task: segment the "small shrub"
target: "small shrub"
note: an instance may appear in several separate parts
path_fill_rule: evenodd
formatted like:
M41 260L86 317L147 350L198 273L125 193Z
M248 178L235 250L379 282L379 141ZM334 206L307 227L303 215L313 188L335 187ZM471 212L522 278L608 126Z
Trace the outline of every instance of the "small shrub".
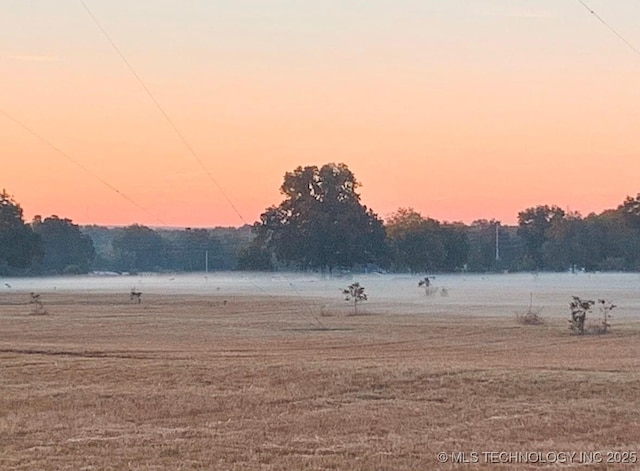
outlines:
M570 324L570 329L576 332L580 335L584 334L585 323L587 314L592 311L592 308L596 301L591 300L584 300L577 296L572 296L573 300L570 304L571 315Z
M346 301L353 301L354 309L354 315L357 315L357 306L358 302L368 300L367 295L365 292L365 288L358 283L360 282L354 282L345 289L344 288L343 293Z
M133 301L134 301L139 304L141 303L141 300L142 292L138 292L134 290L136 289L132 289L130 293L130 300Z
M533 302L533 293L530 293L530 302L528 308L524 311L515 313L517 320L520 324L527 325L540 325L545 324L540 314L544 308L534 308L532 304Z
M426 276L425 278L420 280L418 284L418 287L422 287L424 288L425 296L430 296L438 292L438 288L433 286L431 281L433 277Z
M30 294L31 298L29 302L32 306L31 315L45 315L49 313L45 308L39 294L32 292Z
M606 334L610 326L609 321L611 317L611 311L618 306L611 302L604 299L598 299L597 303L599 307L599 310L602 316L602 324L594 326L589 329L594 333L601 334Z
M517 319L520 324L527 325L543 325L544 321L540 315L542 308L534 308L517 314Z

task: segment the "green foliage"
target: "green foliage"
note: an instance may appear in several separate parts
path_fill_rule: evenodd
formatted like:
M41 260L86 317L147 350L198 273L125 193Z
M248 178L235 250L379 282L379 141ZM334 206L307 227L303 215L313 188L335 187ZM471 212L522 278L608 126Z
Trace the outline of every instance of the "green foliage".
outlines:
M114 238L112 242L115 255L115 268L119 271L127 271L131 272L144 271L155 271L165 268L167 257L165 250L165 243L159 234L155 231L145 226L135 224L122 229Z
M43 256L42 242L39 236L33 232L32 228L24 222L22 209L4 189L0 194L0 267L5 266L4 271L8 272L12 269L25 269L30 267L33 262Z
M518 214L518 235L523 239L525 250L525 255L531 265L529 269L541 270L545 268L543 247L549 236L548 232L552 225L565 217L565 213L560 207L544 205L526 209Z
M246 225L238 228L225 228L221 227L210 229L187 228L183 229L150 229L161 239L161 251L153 262L158 270L187 271L185 272L205 271L207 259L209 271L224 270L231 270L237 268L238 258L242 247L248 246L253 238L250 226ZM139 268L127 266L122 259L122 246L118 246L118 238L122 237L123 229L94 226L84 226L81 231L93 239L97 255L96 259L93 265L95 269L100 270L131 271ZM156 239L153 243L156 247L160 247ZM144 247L144 239L141 246Z
M379 261L385 254L385 231L381 220L369 209L361 204L356 189L359 185L353 174L345 164L327 164L319 168L315 166L299 167L292 172L286 172L280 191L285 197L283 202L266 210L255 225L256 243L274 253L279 261L305 269L332 269L336 267L351 267L355 265Z
M92 239L81 232L79 226L74 224L68 219L62 219L55 215L42 220L41 216L36 216L32 224L33 229L41 238L44 250L44 256L41 263L42 269L46 272L65 273L72 274L87 273L95 256L95 252Z
M387 220L387 233L392 253L393 267L398 270L408 270L412 272L451 271L462 269L466 263L469 251L469 244L466 229L462 224L443 224L431 218L423 218L421 214L410 208L400 208Z
M66 275L79 275L87 272L86 271L78 265L72 264L67 266L63 269L62 273Z
M374 212L361 204L356 178L345 164L328 164L321 167L299 167L285 175L281 190L285 198L279 205L268 208L255 225L236 228L195 229L153 229L140 225L118 228L92 226L80 228L68 219L52 216L45 218L36 217L31 225L24 223L22 209L5 190L0 193L0 276L33 273L86 273L89 269L115 271L204 271L207 259L209 270L269 270L281 268L319 269L352 269L371 264L395 270L412 272L534 270L640 271L640 196L628 197L617 208L584 217L577 213L566 213L556 206L536 206L519 212L517 226L504 226L493 220L478 220L469 225L443 222L424 217L413 209L401 208L389 218L386 227ZM496 237L499 241L500 257L496 260Z
M357 306L358 302L365 301L368 299L367 295L365 292L365 288L358 283L360 282L354 282L345 289L344 288L343 293L346 301L353 301L354 309L354 314L357 314Z
M502 266L496 258L496 227L500 225L500 221L480 219L473 222L467 229L469 244L469 251L466 263L469 270L477 272L486 272L497 271ZM504 262L505 257L504 242L501 246L501 258ZM501 228L502 240L505 236L505 228Z
M170 247L172 251L175 266L184 271L204 271L219 268L222 264L220 258L223 250L220 240L206 229L194 229L189 228L180 232Z
M237 268L240 270L253 271L272 271L274 267L271 258L271 252L258 243L254 242L249 245L241 249L238 260Z

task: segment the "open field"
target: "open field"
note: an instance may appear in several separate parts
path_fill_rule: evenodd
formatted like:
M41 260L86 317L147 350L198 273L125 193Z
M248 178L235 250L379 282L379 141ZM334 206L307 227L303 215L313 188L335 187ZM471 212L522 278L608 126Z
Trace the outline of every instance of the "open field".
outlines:
M118 277L108 282L94 278L11 280L0 292L0 470L245 469L283 470L578 469L640 469L625 452L640 453L640 277L636 275L578 275L438 277L435 284L448 289L448 296L425 296L414 277L362 277L370 297L356 317L338 291L351 281L314 278L264 277ZM572 293L592 298L605 297L617 303L611 334L581 338L568 332L568 303ZM483 452L542 452L541 459L554 460L548 453L578 453L564 463L527 464ZM517 324L514 313L527 309L531 295L546 323L540 327ZM48 315L31 315L29 291L39 292ZM478 453L478 464L452 464L452 452ZM128 299L132 286L144 293L140 305ZM586 465L579 453L603 452L590 456L600 463ZM437 453L447 452L448 463L438 464Z

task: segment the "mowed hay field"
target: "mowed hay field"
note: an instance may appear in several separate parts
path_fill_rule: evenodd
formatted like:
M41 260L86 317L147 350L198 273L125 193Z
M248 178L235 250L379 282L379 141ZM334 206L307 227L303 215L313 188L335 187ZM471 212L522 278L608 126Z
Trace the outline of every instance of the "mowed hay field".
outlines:
M563 469L640 469L640 464L618 463L548 463L488 462L482 452L603 452L603 462L607 452L640 452L640 324L631 314L614 321L611 334L579 338L567 330L568 312L549 313L543 326L519 325L514 316L494 315L491 304L468 309L451 301L442 309L436 300L426 300L423 310L397 303L363 303L356 317L345 302L302 296L145 293L140 304L129 301L128 293L50 292L41 295L47 315L32 315L28 292L7 292L0 294L0 470L168 470L199 469L232 470L298 470ZM477 464L452 463L452 453L480 453ZM448 463L438 463L437 453L446 452Z

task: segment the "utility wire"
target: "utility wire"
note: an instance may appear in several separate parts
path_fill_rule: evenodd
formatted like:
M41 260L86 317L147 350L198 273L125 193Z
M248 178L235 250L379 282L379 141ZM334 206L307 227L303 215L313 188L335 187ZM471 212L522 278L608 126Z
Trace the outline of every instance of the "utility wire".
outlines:
M636 55L640 56L640 50L623 36L614 28L609 24L596 12L588 5L582 0L577 0L594 16L606 27L616 36L628 46Z
M227 202L244 224L248 224L245 219L220 185L208 169L193 147L150 90L112 38L89 8L84 0L79 0L83 7L96 25L111 45L152 101L173 129L193 157L206 173L209 178L218 189Z
M85 10L113 48L120 57L154 104L170 125L193 157L205 172L212 182L218 189L227 202L244 224L248 223L221 186L213 176L195 150L158 100L145 83L121 50L90 9L84 0L79 0ZM249 280L254 287L270 296L273 296L252 280ZM321 327L324 328L324 326L317 316L314 315L309 305L306 305L311 314ZM301 296L293 284L288 280L290 285L293 289L297 296ZM282 275L286 278L286 275Z
M2 109L0 109L0 113L13 122L22 128L37 139L75 165L91 176L99 181L105 186L139 209L152 217L163 225L167 225L165 222L117 188L75 159L31 128Z

